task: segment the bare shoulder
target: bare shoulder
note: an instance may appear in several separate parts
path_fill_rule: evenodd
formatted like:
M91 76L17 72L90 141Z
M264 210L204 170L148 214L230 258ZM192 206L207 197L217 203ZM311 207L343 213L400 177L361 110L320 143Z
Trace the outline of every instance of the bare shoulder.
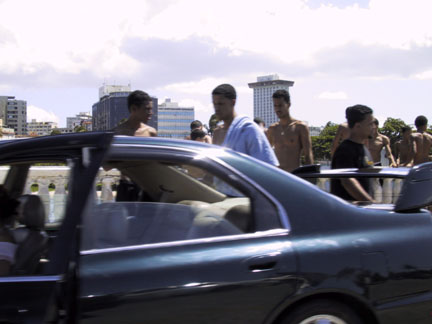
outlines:
M382 138L381 139L383 142L384 143L386 144L390 142L389 138L385 135L382 134L378 135Z
M150 134L150 136L155 137L157 136L157 132L155 128L149 126L149 129L148 130Z
M296 129L297 128L301 131L309 131L309 127L308 126L305 122L298 120L293 123L296 125Z
M269 132L273 132L280 124L281 123L277 122L269 126L267 131Z

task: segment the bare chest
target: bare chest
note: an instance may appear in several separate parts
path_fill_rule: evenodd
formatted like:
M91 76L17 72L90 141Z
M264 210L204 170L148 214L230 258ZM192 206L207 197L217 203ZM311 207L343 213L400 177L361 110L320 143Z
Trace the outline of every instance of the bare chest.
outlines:
M383 139L379 137L376 138L372 140L369 140L369 149L373 151L379 151L383 148L384 144Z
M275 129L274 133L275 145L276 146L282 145L283 146L295 146L299 145L300 141L300 133L296 125L290 125L286 126L278 125Z

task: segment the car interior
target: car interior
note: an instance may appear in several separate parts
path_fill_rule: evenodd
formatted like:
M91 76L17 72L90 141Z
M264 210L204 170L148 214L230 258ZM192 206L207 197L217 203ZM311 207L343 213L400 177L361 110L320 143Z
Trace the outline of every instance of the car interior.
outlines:
M121 178L117 187L115 201L98 201L84 218L84 231L82 248L85 250L158 243L250 233L255 232L251 200L241 192L220 179L195 166L153 160L149 161L112 161L103 165L105 170L117 169ZM92 225L96 222L105 224L103 228Z

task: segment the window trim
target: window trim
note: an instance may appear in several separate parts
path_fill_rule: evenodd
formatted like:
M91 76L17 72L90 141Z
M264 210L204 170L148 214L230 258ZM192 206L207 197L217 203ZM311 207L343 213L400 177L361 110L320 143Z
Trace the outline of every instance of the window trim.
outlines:
M150 243L149 244L133 245L118 247L85 250L81 250L80 253L81 256L102 254L116 252L120 252L152 249L170 247L195 245L200 244L235 241L268 237L280 236L284 236L289 235L290 231L286 229L274 229L266 231L252 233L248 233L236 235L230 235L220 236L208 238L203 238L184 240L180 240L168 242Z

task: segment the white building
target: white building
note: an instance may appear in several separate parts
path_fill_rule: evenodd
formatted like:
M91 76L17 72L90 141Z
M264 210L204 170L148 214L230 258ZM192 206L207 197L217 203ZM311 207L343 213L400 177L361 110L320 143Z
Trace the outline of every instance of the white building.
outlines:
M30 135L37 135L39 136L50 135L53 129L57 128L57 123L53 122L39 122L35 120L37 119L32 119L31 122L27 123L27 128L29 136Z
M22 100L18 100L11 96L0 96L0 118L7 127L13 129L16 135L27 135L26 123L27 121L27 105L26 101Z
M66 120L66 128L70 129L73 131L77 126L81 126L85 127L87 131L91 131L92 129L92 115L88 112L81 112L74 117L67 117Z
M275 91L283 89L289 91L289 87L294 86L294 81L280 80L277 74L270 75L257 77L257 82L251 83L248 84L249 88L253 88L253 98L254 114L254 118L258 117L264 120L266 127L268 127L279 120L274 112L272 96Z
M99 99L100 99L113 93L116 93L131 92L131 87L129 83L127 86L123 85L107 85L103 84L103 86L99 88Z
M159 137L169 137L174 138L183 139L190 134L190 125L192 121L194 121L195 116L194 113L194 107L179 107L179 104L176 102L172 102L171 99L165 99L165 102L159 105L158 106L158 126L157 128Z

